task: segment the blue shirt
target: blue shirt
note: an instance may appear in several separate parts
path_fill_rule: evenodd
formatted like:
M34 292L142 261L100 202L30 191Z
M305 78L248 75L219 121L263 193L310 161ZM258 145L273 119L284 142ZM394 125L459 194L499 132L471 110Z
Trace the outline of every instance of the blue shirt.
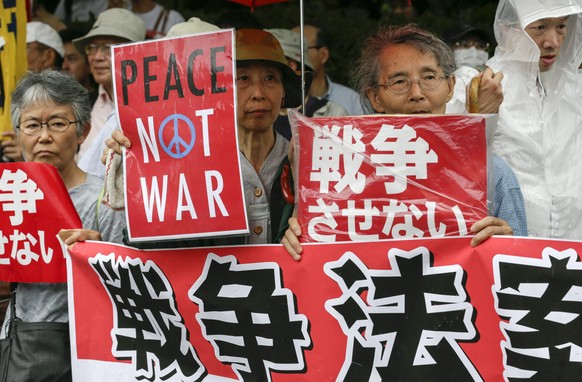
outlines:
M344 107L348 111L348 115L361 115L365 114L360 101L360 97L358 93L349 87L333 82L327 75L326 78L328 85L328 90L327 94L323 97L332 101Z
M517 179L513 171L505 161L499 157L494 155L493 158L493 175L494 189L493 202L490 213L496 217L505 220L513 230L513 235L518 236L527 236L527 225L524 199Z

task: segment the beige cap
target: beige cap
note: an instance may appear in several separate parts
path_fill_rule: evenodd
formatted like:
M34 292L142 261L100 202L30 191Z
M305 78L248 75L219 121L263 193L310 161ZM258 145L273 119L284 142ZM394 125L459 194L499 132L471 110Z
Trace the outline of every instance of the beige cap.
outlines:
M176 24L169 29L165 37L173 37L191 34L203 33L204 32L211 32L216 31L221 29L218 26L208 23L196 17L191 17L188 21Z
M37 21L27 22L26 29L26 43L38 42L45 45L53 49L62 57L64 57L64 46L61 38L57 31L53 28L47 24Z
M301 56L300 33L292 30L279 28L273 29L264 29L268 32L274 35L279 41L283 49L285 56L299 63L301 62ZM304 38L304 64L309 70L313 70L313 66L309 58L307 51L307 42Z
M88 44L93 37L102 36L112 36L122 38L132 42L143 41L146 35L146 27L142 19L131 11L123 8L112 8L100 13L91 30L83 37L73 40L76 49L80 52L84 52L85 45Z

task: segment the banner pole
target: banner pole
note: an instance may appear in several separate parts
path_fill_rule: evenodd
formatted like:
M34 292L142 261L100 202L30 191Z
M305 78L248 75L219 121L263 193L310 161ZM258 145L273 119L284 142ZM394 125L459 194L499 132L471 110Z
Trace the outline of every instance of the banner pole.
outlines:
M305 96L306 98L305 89L305 79L304 48L304 15L303 0L300 0L300 40L301 62L301 76L302 82L301 80L302 86L302 113L305 114Z

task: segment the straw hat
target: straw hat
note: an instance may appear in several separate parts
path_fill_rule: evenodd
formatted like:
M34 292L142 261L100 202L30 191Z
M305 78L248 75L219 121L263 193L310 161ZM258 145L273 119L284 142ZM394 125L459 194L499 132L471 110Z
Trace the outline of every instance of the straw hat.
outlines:
M284 82L285 98L283 107L288 108L294 108L302 105L302 88L301 75L296 73L288 64L283 50L277 38L270 33L266 31L258 29L240 29L236 31L236 61L258 61L271 63L282 70L284 78ZM305 78L306 84L310 84L312 77L310 72L305 72ZM310 87L306 85L306 90Z

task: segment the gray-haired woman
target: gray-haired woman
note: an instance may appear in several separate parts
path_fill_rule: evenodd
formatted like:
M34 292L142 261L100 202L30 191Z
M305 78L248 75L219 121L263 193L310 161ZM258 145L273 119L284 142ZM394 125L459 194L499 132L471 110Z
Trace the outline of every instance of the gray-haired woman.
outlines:
M83 236L75 241L87 239L121 242L121 232L124 225L123 214L101 205L97 214L97 206L103 184L99 178L87 174L78 168L74 158L79 146L85 139L90 129L90 105L87 91L72 76L52 70L37 73L28 73L21 79L13 93L11 106L12 122L20 143L23 155L26 161L50 164L57 168L86 230L81 231L79 227L59 227L63 229L69 229L63 238L78 236L82 232ZM65 283L59 284L27 283L17 285L15 297L16 316L25 323L61 323L66 327L68 320L67 287ZM22 360L27 367L26 381L53 381L70 380L70 359L67 329L61 343L45 342L42 346L42 356L29 360ZM0 336L5 338L8 325L11 318L10 306Z

